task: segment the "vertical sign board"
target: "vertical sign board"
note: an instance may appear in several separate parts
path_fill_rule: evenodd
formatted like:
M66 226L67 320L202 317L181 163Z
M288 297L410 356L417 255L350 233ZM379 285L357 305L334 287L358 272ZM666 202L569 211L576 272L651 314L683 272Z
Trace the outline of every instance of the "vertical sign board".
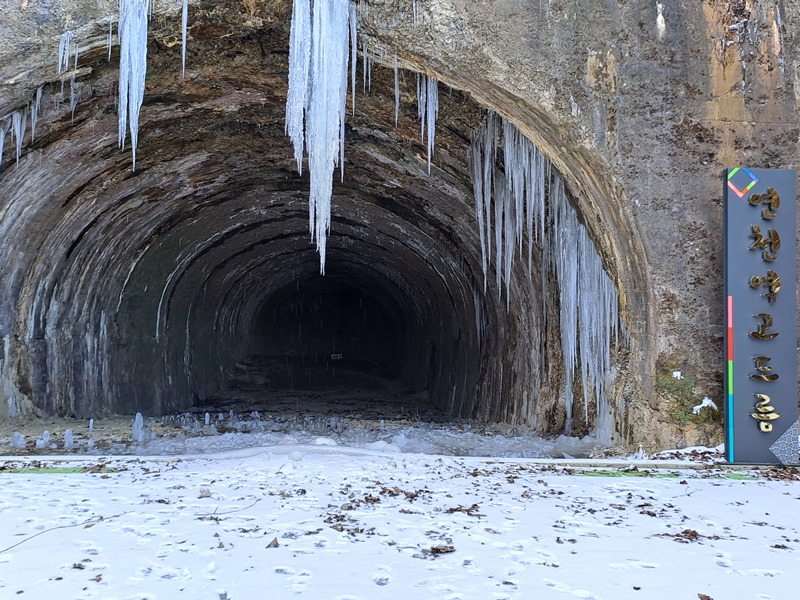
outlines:
M764 169L738 167L727 170L724 194L725 232L726 369L725 374L725 451L728 462L750 464L800 464L800 445L798 441L796 253L796 176L794 170Z

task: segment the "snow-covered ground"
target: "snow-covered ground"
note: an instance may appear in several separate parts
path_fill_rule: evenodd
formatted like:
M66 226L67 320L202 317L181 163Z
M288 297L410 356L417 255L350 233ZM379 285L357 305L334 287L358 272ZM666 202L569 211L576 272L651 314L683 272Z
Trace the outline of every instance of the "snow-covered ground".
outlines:
M704 599L796 599L800 583L800 482L794 470L744 471L685 461L653 463L573 461L570 466L558 461L447 456L401 452L391 443L355 448L322 436L308 444L269 445L190 456L150 457L45 456L0 458L0 598L170 600L175 598L248 600L265 598L362 599L382 598L427 599Z

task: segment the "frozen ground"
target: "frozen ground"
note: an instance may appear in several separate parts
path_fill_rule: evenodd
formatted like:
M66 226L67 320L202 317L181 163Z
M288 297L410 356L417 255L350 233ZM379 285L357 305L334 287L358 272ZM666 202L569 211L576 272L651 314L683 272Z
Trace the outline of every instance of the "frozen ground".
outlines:
M735 470L722 465L719 449L689 449L651 457L575 459L593 452L593 439L539 439L522 430L443 419L407 396L392 414L384 403L348 395L347 400L308 390L295 397L284 393L280 405L270 398L272 412L241 409L258 407L247 394L215 407L162 420L147 418L136 432L130 416L86 422L56 418L0 425L0 482L0 598L138 600L250 600L266 598L354 599L508 599L787 600L796 598L800 579L800 473L792 469ZM45 427L52 433L47 448L35 449ZM65 429L73 429L75 449L64 448ZM13 430L20 430L26 448L13 448Z
M697 451L648 464L631 461L571 461L438 456L400 451L389 443L360 449L324 435L307 444L285 443L191 456L151 457L44 456L0 458L0 598L124 599L128 600L305 598L347 600L380 598L483 599L638 599L789 600L797 597L800 568L800 482L796 470L733 471L714 463L685 460L710 456Z

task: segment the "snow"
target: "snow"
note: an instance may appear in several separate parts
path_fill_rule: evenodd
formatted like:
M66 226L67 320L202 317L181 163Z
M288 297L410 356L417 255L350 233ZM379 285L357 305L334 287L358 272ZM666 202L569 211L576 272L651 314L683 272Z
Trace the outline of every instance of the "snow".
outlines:
M706 396L703 399L700 404L693 407L692 412L696 415L700 413L703 408L710 408L715 411L718 410L716 403L710 398Z
M148 14L149 4L148 0L120 0L120 13L118 31L120 46L120 70L119 93L118 138L120 148L124 148L127 129L130 128L132 156L132 169L135 170L139 123L139 115L144 93L146 71Z
M267 597L349 600L379 598L499 599L508 598L621 600L690 598L782 600L795 597L800 539L796 516L800 495L796 481L775 480L781 471L737 471L685 461L667 462L657 466L476 458L397 453L390 442L362 449L322 444L267 446L201 456L159 457L0 458L0 597L159 600L181 597L238 600Z

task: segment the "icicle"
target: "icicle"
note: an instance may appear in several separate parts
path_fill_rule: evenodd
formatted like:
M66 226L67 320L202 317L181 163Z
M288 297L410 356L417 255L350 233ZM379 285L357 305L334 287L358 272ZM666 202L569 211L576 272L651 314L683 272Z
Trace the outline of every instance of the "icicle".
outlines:
M286 107L286 132L292 141L299 174L302 174L304 143L304 130L303 126L304 112L308 104L311 39L310 0L294 0L290 36L289 75L289 89Z
M620 329L626 335L619 315L617 291L604 269L592 239L567 198L563 180L540 151L511 124L502 119L504 146L504 170L494 170L498 140L496 118L492 112L473 134L469 151L470 171L473 183L484 273L484 292L486 288L486 269L491 259L492 237L495 254L494 264L498 298L505 282L507 307L510 301L510 288L514 254L520 252L527 233L529 274L532 267L532 247L535 242L541 248L542 284L544 290L547 266L555 274L559 290L559 309L562 353L564 360L566 413L564 433L571 433L573 426L573 382L579 368L584 395L584 421L589 419L588 399L594 396L596 403L596 427L599 436L610 439L610 413L606 396L606 389L611 369L611 343L618 344ZM493 237L490 220L493 208L495 223Z
M315 0L312 13L311 28L310 96L307 105L307 117L306 135L311 185L309 201L310 229L320 255L320 270L324 275L326 252L326 240L330 225L333 168L340 159L343 139L347 78L349 20L350 12L347 0ZM293 81L290 75L290 98L294 92L291 88ZM290 63L293 61L290 49Z
M22 147L24 134L27 122L27 113L25 108L12 112L12 130L14 135L16 146L16 163L18 163L22 153Z
M74 120L74 113L80 99L80 91L82 87L82 83L76 82L73 77L70 82L70 104L71 116Z
M400 94L399 85L399 79L398 60L397 53L395 53L394 58L394 80L395 102L395 126L398 127L399 115Z
M417 73L416 77L417 89L418 115L421 125L421 142L424 142L425 138L425 130L427 110L426 106L427 102L427 76L423 74Z
M0 174L2 171L2 167L3 153L6 135L10 129L11 125L9 118L5 116L0 122Z
M181 24L182 40L182 78L185 78L186 50L187 44L188 7L188 0L183 0Z
M494 193L495 251L495 265L497 296L499 301L502 291L502 270L503 231L504 220L503 217L503 210L506 203L507 190L505 180L505 176L502 172L496 171L494 178Z
M107 58L110 63L111 59L113 43L113 17L109 15L108 23L109 25L108 29L107 42L107 52L108 58Z
M366 95L368 88L368 83L369 73L371 69L370 65L371 61L369 53L369 49L365 40L362 47L363 83L363 90ZM370 90L371 88L371 81L370 83Z
M71 31L66 31L60 35L57 65L57 73L60 74L69 70L70 55L72 46L72 41L75 34ZM77 67L77 48L76 46L75 61Z
M31 124L31 143L33 143L35 139L35 131L39 113L40 111L41 100L43 91L43 86L40 86L35 93L34 98L31 104L31 110L30 114Z
M356 78L357 56L357 23L356 8L354 4L350 4L350 30L351 52L351 83L352 105L352 110L353 116L355 116L356 96Z
M149 4L148 0L120 0L119 36L120 42L120 73L119 94L120 98L118 120L118 139L120 148L124 147L127 127L131 128L132 168L135 170L139 114L143 99L146 71L147 43L147 21Z
M426 104L427 138L428 164L428 174L430 174L431 166L431 159L433 154L435 142L436 122L438 114L438 79L431 77L427 79L427 88L426 92L427 98Z

